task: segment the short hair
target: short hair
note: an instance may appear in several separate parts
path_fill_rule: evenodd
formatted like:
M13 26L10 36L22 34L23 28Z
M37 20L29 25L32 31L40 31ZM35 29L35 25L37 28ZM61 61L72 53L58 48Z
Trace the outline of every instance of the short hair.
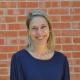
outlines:
M31 10L33 11L29 13L27 17L26 24L28 30L29 28L29 26L31 21L34 17L38 17L41 16L42 17L47 21L49 28L50 31L48 40L47 41L47 46L49 50L53 51L54 47L55 40L54 39L54 34L53 34L50 21L47 15L44 11L37 9L35 10Z

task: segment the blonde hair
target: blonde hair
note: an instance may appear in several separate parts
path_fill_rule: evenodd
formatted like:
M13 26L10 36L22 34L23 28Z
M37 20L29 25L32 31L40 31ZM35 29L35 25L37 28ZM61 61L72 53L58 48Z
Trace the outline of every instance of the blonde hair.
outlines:
M42 17L47 21L49 28L50 31L48 40L47 41L47 47L50 51L54 51L53 50L55 46L54 42L55 44L54 35L55 34L53 34L51 26L50 21L48 17L45 13L46 12L44 12L41 10L37 10L39 9L35 10L31 10L33 11L28 14L26 23L28 30L29 28L30 22L34 17L41 16ZM31 40L30 39L32 38L29 38L29 45L28 46L32 45L31 44Z

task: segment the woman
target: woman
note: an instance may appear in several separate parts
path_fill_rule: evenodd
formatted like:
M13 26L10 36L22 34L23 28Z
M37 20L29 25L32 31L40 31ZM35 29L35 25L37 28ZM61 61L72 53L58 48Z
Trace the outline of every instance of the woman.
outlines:
M34 10L28 15L26 23L27 27L28 33L29 44L28 44L27 48L21 50L16 53L12 56L11 65L10 76L10 80L70 80L69 70L69 66L66 56L59 52L54 50L54 38L50 24L50 23L47 16L43 11L39 10Z

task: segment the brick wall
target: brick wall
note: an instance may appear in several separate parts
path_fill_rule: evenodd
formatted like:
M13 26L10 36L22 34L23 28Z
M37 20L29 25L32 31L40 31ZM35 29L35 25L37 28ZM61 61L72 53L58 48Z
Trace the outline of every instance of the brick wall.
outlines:
M56 42L56 47L55 49L62 52L68 57L70 69L71 80L80 80L80 0L0 0L0 80L9 80L9 74L10 60L13 53L23 48L27 45L27 32L25 22L27 17L26 16L29 11L35 8L39 8L45 10L49 16L51 21L53 32L54 30Z

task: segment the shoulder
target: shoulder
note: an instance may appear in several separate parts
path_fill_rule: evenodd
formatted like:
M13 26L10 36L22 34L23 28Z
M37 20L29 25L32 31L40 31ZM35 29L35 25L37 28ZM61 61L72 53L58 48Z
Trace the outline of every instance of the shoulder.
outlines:
M64 54L66 53L55 51L56 56L55 56L57 61L60 63L64 63L63 64L67 63L68 65L68 59L66 55Z
M17 57L17 59L24 55L25 52L24 49L22 49L18 51L14 53L13 52L12 59L15 58L16 59Z
M57 51L55 51L56 56L57 58L62 60L63 58L64 60L67 59L67 55L66 57L65 53Z
M65 57L66 57L64 53L59 51L55 51L55 52L58 56Z

